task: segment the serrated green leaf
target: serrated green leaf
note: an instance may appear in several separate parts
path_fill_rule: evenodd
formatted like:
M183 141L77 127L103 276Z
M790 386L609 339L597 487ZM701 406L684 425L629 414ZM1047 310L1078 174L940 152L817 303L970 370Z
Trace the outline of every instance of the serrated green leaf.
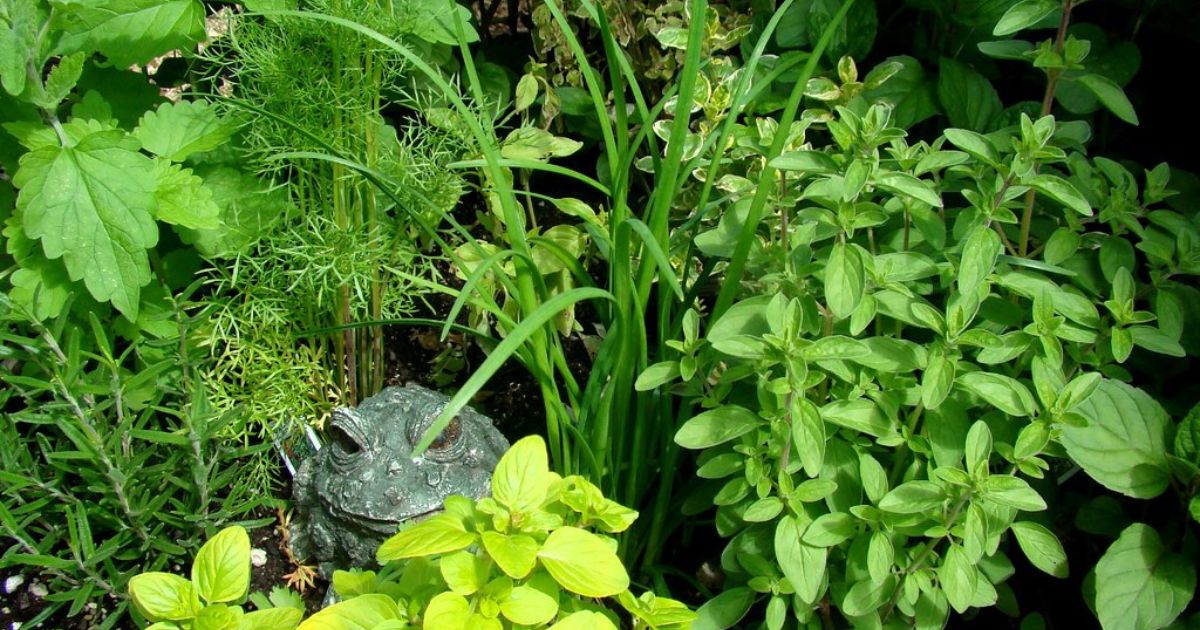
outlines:
M157 160L155 171L158 182L155 197L157 201L156 218L164 222L188 228L202 230L212 230L221 227L221 209L213 199L213 193L205 184L203 179L195 175L192 170L163 160Z
M153 162L137 151L137 143L119 130L92 132L72 147L45 147L31 151L22 158L13 182L21 191L17 204L23 218L24 231L29 237L40 239L46 256L51 259L62 258L72 280L83 279L90 293L99 301L109 301L132 321L137 319L140 288L150 281L150 269L146 250L158 242L158 231L153 217L156 207Z
M114 66L123 67L145 62L159 55L175 49L188 49L206 38L204 5L197 0L107 0L103 2L68 2L58 3L54 22L63 34L58 46L58 52L98 51L104 54Z
M233 122L220 116L213 106L203 101L184 101L176 103L164 103L155 110L145 113L133 133L146 150L175 162L182 162L191 155L210 151L227 142L237 129Z

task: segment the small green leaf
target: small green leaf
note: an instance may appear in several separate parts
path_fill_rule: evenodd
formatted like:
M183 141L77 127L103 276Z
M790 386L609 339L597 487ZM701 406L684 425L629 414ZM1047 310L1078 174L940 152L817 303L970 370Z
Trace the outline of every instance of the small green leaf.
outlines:
M1022 0L1009 8L999 20L993 30L993 36L1006 36L1033 26L1061 8L1061 3L1051 0Z
M200 596L210 604L217 603L234 602L245 596L249 589L250 579L250 540L245 528L233 526L224 529L205 543L197 553L192 569L192 581L195 585Z
M819 598L825 575L825 570L828 554L826 549L804 544L801 540L803 528L794 517L789 515L782 518L777 523L774 537L776 558L784 574L792 584L798 597L806 603L813 603Z
M520 112L525 110L536 100L538 93L538 83L536 77L531 74L524 74L518 82L516 89L516 96L514 104L516 111Z
M849 539L855 534L857 527L857 521L849 514L842 512L829 513L816 518L805 530L801 542L816 547L833 547Z
M995 166L999 164L1000 157L996 148L986 136L970 130L964 129L949 128L943 132L946 138L954 145L987 164Z
M1121 87L1110 79L1098 74L1090 73L1074 78L1081 84L1095 95L1106 108L1119 118L1133 125L1138 125L1139 121L1134 109Z
M481 590L489 579L489 568L486 559L468 551L459 551L454 553L443 556L438 564L439 571L447 586L454 592L465 597L469 596ZM488 535L504 536L495 532L485 531L482 536L486 548ZM337 592L343 599L351 594L338 587Z
M304 610L290 607L278 607L246 613L241 619L239 630L294 630L300 623L304 615Z
M638 391L647 391L652 390L672 381L680 376L680 365L678 361L663 361L647 367L638 377L635 383L635 389Z
M957 283L959 293L966 294L971 294L984 282L994 269L998 258L1004 249L999 237L994 230L984 226L977 226L965 242L959 266Z
M955 382L968 391L982 398L992 405L1010 415L1021 417L1032 415L1036 410L1036 402L1027 387L1014 378L989 372L978 371L959 374Z
M969 560L962 547L952 544L947 550L941 566L937 570L938 580L948 600L955 610L961 614L971 607L975 594L979 577L978 571Z
M985 479L982 485L983 496L996 503L1025 511L1036 511L1045 510L1047 506L1044 499L1022 479L1011 475L992 475Z
M1045 572L1055 577L1064 578L1068 577L1068 566L1066 554L1060 542L1053 532L1036 523L1028 521L1021 521L1012 524L1011 528L1023 552L1033 565Z
M735 405L727 405L703 412L685 422L676 433L674 440L680 446L690 449L703 449L730 441L755 429L763 424L763 420L746 408Z
M1091 216L1093 212L1091 206L1087 200L1072 184L1061 178L1053 175L1039 174L1030 179L1027 184L1039 192L1062 204L1068 208L1085 216Z
M825 268L825 295L829 309L838 320L843 319L852 313L863 296L865 282L863 264L857 248L838 242L833 247Z
M930 481L914 480L899 485L882 498L879 503L879 508L885 511L900 514L914 514L939 507L946 498L945 492L941 486Z
M771 160L770 166L779 170L808 172L822 174L830 174L838 172L837 165L830 156L824 153L813 151L796 151L794 152L786 152Z
M883 171L876 176L874 183L877 188L916 200L934 207L942 208L942 201L934 188L921 180L905 173L890 171Z

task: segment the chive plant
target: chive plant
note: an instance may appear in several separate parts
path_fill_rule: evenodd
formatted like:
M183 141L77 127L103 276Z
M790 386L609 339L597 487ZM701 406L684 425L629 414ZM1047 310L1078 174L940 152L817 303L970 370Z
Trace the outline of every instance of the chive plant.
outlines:
M420 454L509 358L515 358L532 372L543 393L549 450L556 469L563 474L583 474L624 504L651 509L643 535L630 536L623 551L626 561L650 569L655 564L669 516L679 450L672 440L680 422L691 414L665 393L635 391L636 378L647 366L678 353L665 342L684 326L689 306L698 301L705 277L687 282L684 271L691 262L690 238L676 240L689 260L683 265L672 264L672 214L682 189L697 167L715 171L737 119L763 86L751 82L767 44L791 1L772 17L732 91L731 108L721 130L704 138L701 152L685 160L690 108L702 64L705 19L690 21L687 50L680 78L657 102L648 102L636 75L612 35L603 9L586 0L582 4L600 30L608 62L607 78L592 66L556 0L545 1L579 63L601 132L604 170L597 179L559 166L502 156L493 118L469 102L483 102L486 96L465 37L461 17L456 18L467 96L411 48L361 24L340 17L306 12L277 13L339 25L384 45L438 89L470 133L481 156L450 165L477 171L483 186L494 195L502 215L507 248L490 252L450 215L426 199L422 205L445 221L479 258L461 291L439 286L438 290L457 298L452 314L468 304L495 317L507 333L453 398L417 445L414 454ZM608 287L597 287L584 275L578 288L552 295L535 266L513 171L548 171L569 177L602 195L611 210L607 228ZM568 368L564 347L551 321L560 313L584 300L595 300L605 333L586 382L579 384ZM327 142L324 151L296 152L276 157L313 159L352 168L394 200L400 193L384 174ZM844 2L800 72L784 115L787 122L794 119L805 84L853 0ZM481 279L507 260L517 268L514 277L495 274L519 307L513 316L501 309ZM413 216L456 265L463 264L439 231L418 213ZM650 128L673 101L675 113L663 148ZM654 165L648 182L632 179L634 160L648 154ZM688 14L703 17L708 9L706 0L689 0ZM703 186L699 208L706 208L713 190L711 177ZM781 65L768 74L768 82L789 67ZM340 329L377 325L382 322L357 322ZM444 324L447 334L453 324L453 315ZM755 206L761 214L766 198Z

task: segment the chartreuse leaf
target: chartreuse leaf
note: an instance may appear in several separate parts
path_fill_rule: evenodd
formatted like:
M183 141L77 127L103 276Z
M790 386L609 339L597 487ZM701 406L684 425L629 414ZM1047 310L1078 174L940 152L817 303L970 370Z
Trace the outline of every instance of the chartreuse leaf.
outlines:
M142 615L151 621L183 621L193 619L199 612L201 605L193 583L184 578L173 574L157 572L149 572L137 575L130 579L128 585L129 592L134 604Z
M528 575L536 563L538 548L537 542L530 536L522 534L507 535L491 531L487 531L482 534L482 541L487 552L505 574L515 579L522 579Z
M442 557L438 565L440 572L448 587L454 592L463 596L469 596L479 591L486 583L489 576L489 568L485 558L466 551L460 551ZM342 596L348 595L339 587L336 591ZM496 534L490 531L483 534L485 542L488 534Z
M302 620L305 611L290 607L280 607L251 612L244 615L239 626L239 630L294 630Z
M370 594L361 596L329 606L306 620L300 625L298 630L374 630L377 626L389 621L403 618L395 600L388 596L379 594ZM426 619L429 620L430 610L434 610L434 603L446 596L462 598L451 592L445 592L432 600L426 612ZM429 627L449 628L456 627L452 625L434 625Z
M203 608L192 623L192 630L236 630L239 626L244 614L241 608L222 604L213 604Z
M232 602L241 598L248 592L250 581L250 540L245 528L233 526L224 529L205 543L197 553L192 568L192 581L195 585L201 598L210 604L215 603Z
M56 3L55 22L62 35L58 48L59 52L91 51L96 50L104 54L114 66L123 67L145 62L163 53L176 49L186 49L205 39L204 6L199 0L107 0L103 2L68 2Z
M181 162L191 155L212 150L224 144L236 130L236 125L231 121L220 116L213 106L203 101L183 101L176 103L166 103L144 115L133 133L146 150L175 162Z
M156 181L151 160L138 152L138 143L117 129L92 132L72 146L44 146L23 155L13 182L21 190L16 204L22 216L24 232L31 238L40 239L46 256L51 259L62 258L72 280L82 279L93 297L100 301L109 301L131 320L136 320L141 287L150 281L150 269L146 250L158 242L158 233L154 218Z
M571 614L559 621L549 628L549 630L617 630L615 625L606 617L599 613L591 611L579 611Z
M574 593L588 597L608 597L626 590L629 585L629 577L614 548L599 536L578 528L567 526L552 531L538 552L537 556L542 565L561 586Z
M463 549L477 541L473 533L466 531L461 521L449 514L440 514L426 520L419 522L396 534L383 543L377 551L377 558L381 563L402 559L446 553Z
M1096 565L1096 612L1104 630L1151 630L1167 626L1182 612L1193 597L1196 581L1195 568L1187 557L1173 553L1165 548L1157 532L1147 524L1135 523L1124 530Z
M1086 401L1074 409L1088 420L1086 427L1061 425L1061 441L1068 454L1091 477L1109 489L1133 497L1146 499L1158 496L1167 488L1170 472L1165 450L1169 418L1160 404L1141 390L1117 381L1103 380Z
M941 565L937 570L938 579L947 598L952 607L959 613L965 612L971 605L975 595L979 573L975 566L971 563L966 553L961 546L951 545L947 550Z
M491 486L493 495L496 501L513 512L529 513L542 505L552 479L549 470L546 446L542 438L536 435L531 435L519 440L501 457L493 473Z
M1068 577L1068 567L1066 554L1060 542L1053 532L1039 524L1029 521L1021 521L1012 524L1011 528L1023 552L1033 565L1045 572L1056 577L1063 578Z
M500 610L503 616L514 623L529 626L538 626L551 620L558 613L558 603L555 599L539 590L530 586L523 585L514 587L506 598L499 602Z

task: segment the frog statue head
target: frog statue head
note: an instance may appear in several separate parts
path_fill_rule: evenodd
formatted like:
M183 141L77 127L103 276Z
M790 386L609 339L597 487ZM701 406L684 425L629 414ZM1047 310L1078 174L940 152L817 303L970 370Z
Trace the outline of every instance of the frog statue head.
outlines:
M295 515L290 531L293 550L299 558L319 561L324 573L333 568L373 566L377 547L405 521L422 518L441 509L445 497L455 494L478 498L490 492L490 475L508 443L488 418L469 408L462 410L424 453L415 459L411 455L413 447L446 405L448 397L420 386L391 387L361 402L357 409L337 408L326 428L327 444L301 465L294 480Z

